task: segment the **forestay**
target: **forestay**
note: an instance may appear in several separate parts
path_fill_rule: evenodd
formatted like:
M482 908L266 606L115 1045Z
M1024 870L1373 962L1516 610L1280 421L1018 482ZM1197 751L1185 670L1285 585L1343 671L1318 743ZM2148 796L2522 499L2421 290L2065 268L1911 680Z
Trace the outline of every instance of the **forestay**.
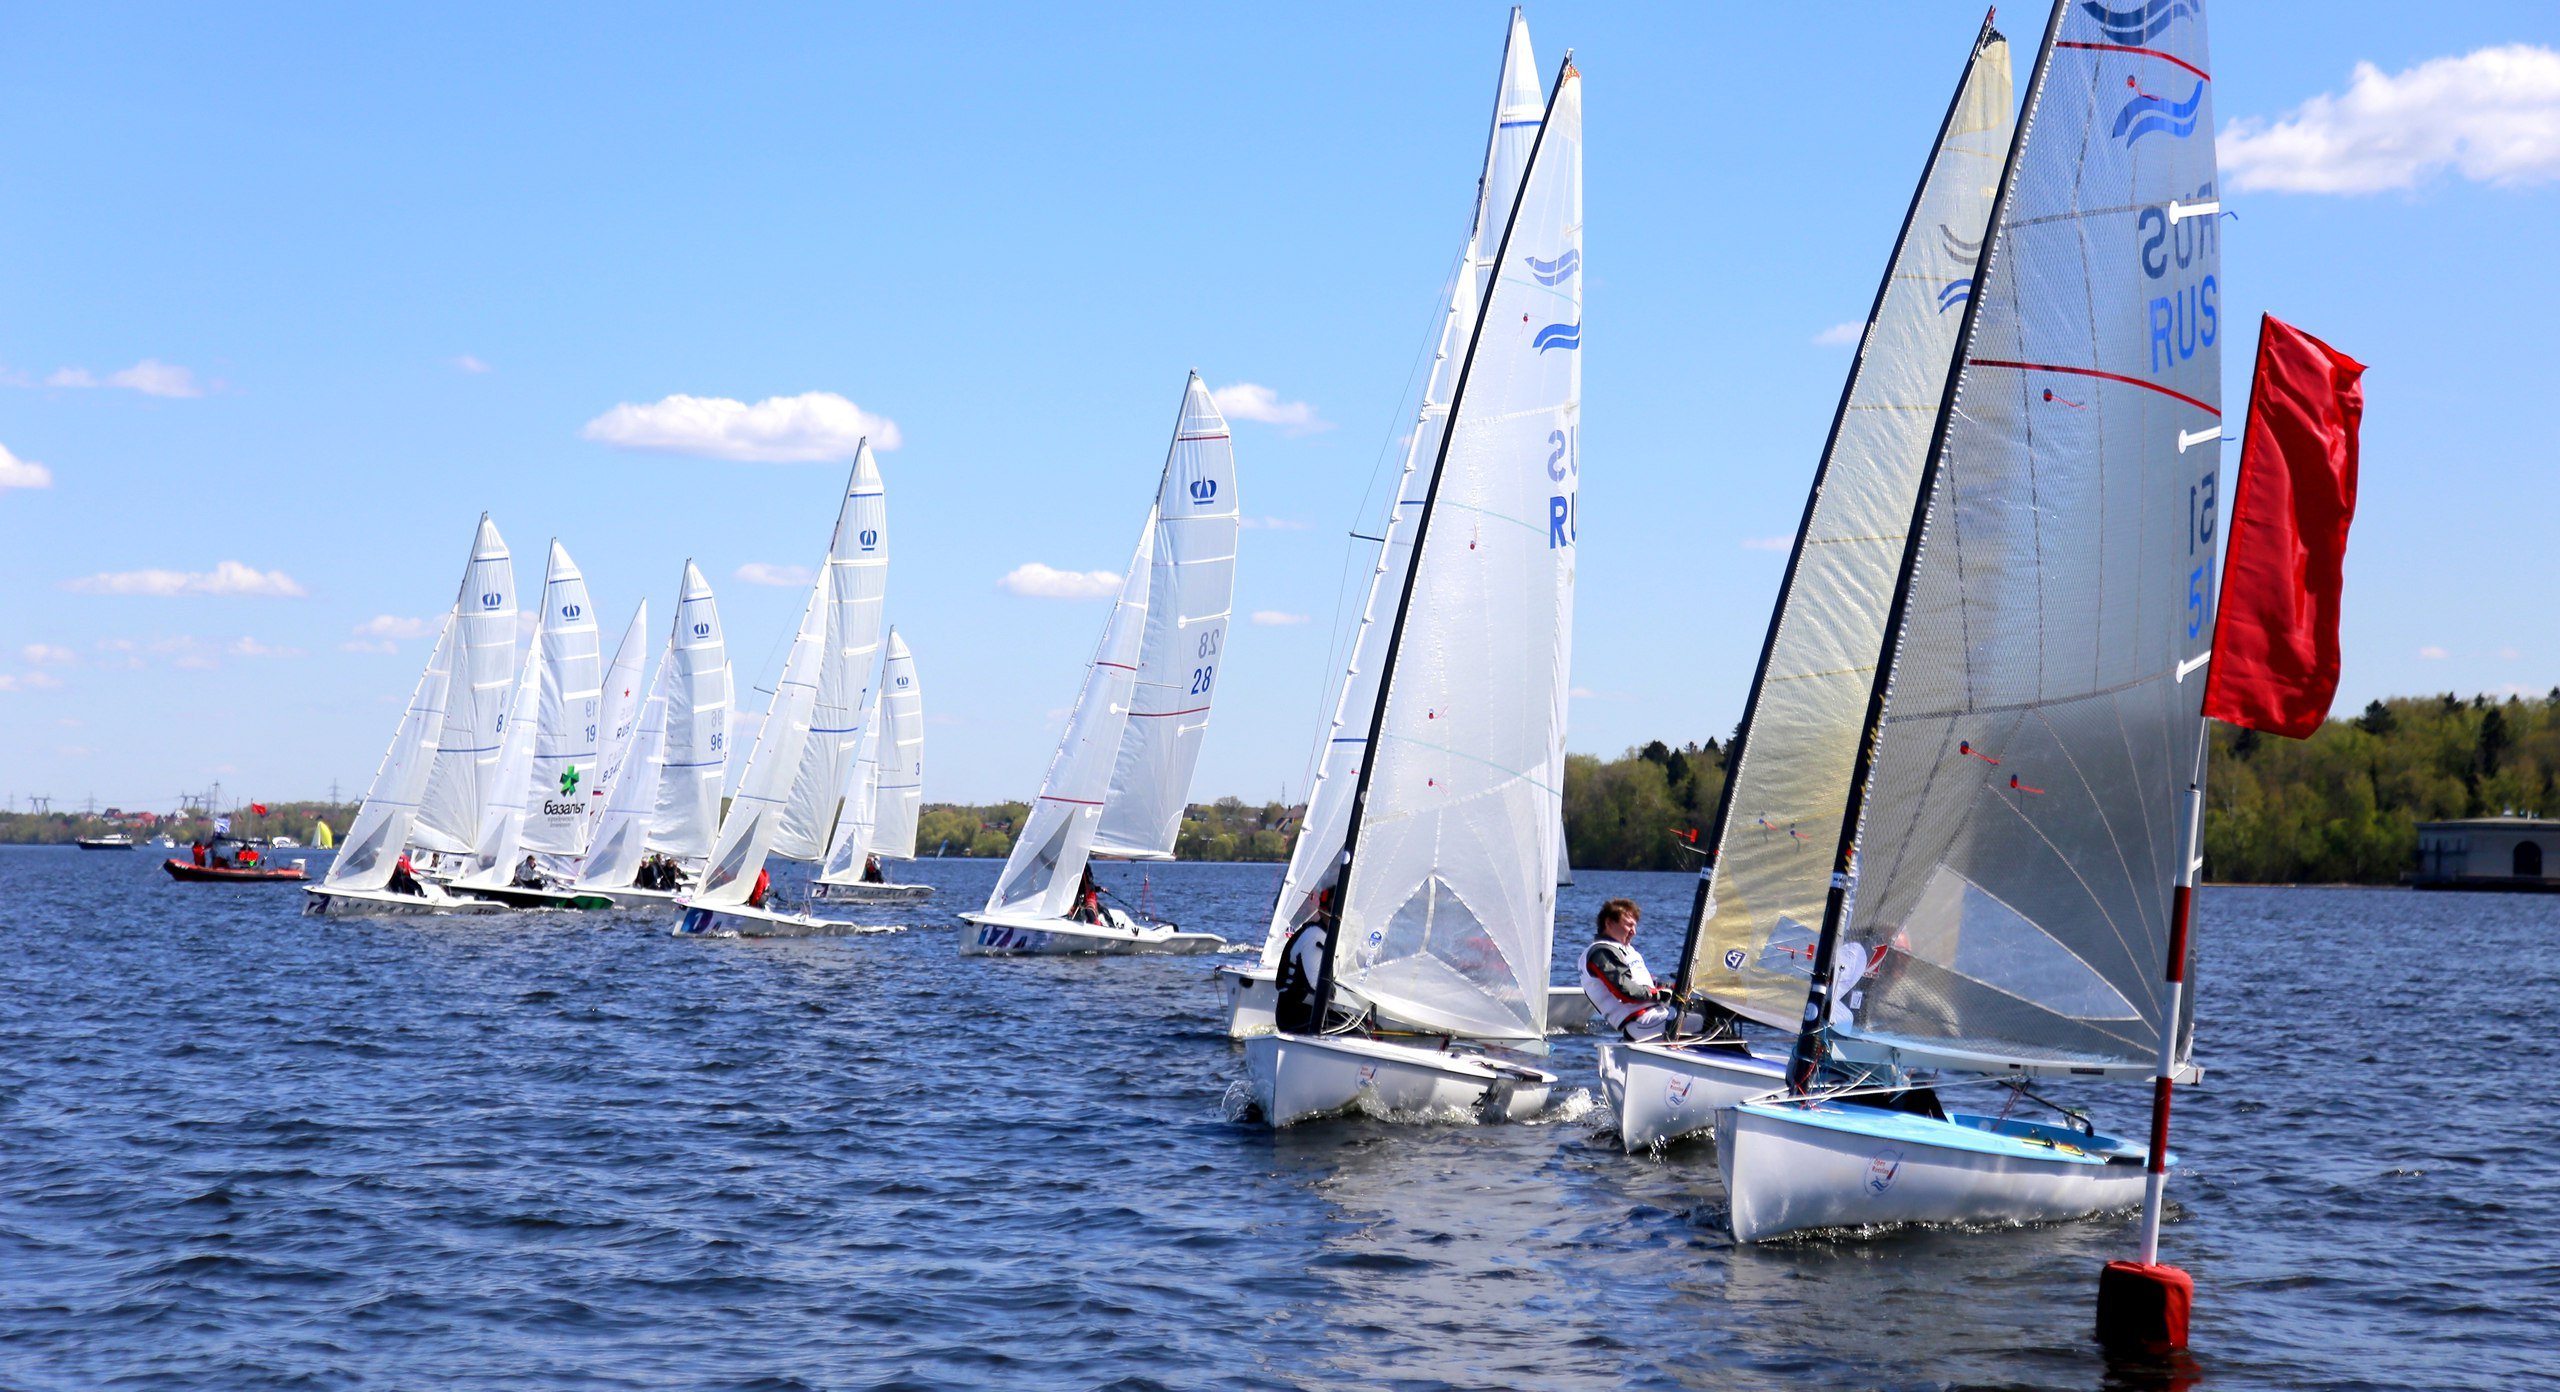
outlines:
M1700 900L1683 960L1682 987L1768 1026L1798 1027L1882 636L1924 464L2010 138L2014 95L2008 43L1985 23L1969 56L1881 282L1800 525L1719 809L1709 892Z
M467 854L477 842L488 796L500 786L491 779L499 754L500 728L518 674L516 594L510 553L487 513L482 515L453 610L455 619L445 717L438 735L433 765L412 834L415 846L448 854Z
M612 782L587 855L575 880L579 888L616 889L632 886L646 851L646 835L654 810L665 748L667 699L657 694L646 699L634 732L627 743L621 769Z
M1581 327L1581 116L1579 76L1569 63L1561 70L1470 346L1416 536L1416 552L1388 652L1375 746L1363 771L1329 968L1332 980L1413 1023L1462 1035L1542 1046L1570 651Z
M564 547L555 538L549 552L539 635L532 657L538 661L540 687L531 761L531 786L522 835L523 850L563 856L581 855L591 821L590 804L602 796L598 769L603 675L599 632L586 582Z
M1156 497L1144 637L1105 809L1095 831L1092 853L1132 858L1170 858L1210 717L1232 604L1239 517L1230 429L1196 372L1189 379Z
M2202 6L2157 6L2137 20L2095 5L2058 7L1976 285L1960 374L1951 388L1893 633L1834 994L1846 996L1856 1040L1974 1053L2032 1066L2156 1064L2181 806L2202 735L2198 662L2209 644L2219 429L2218 216L2208 57Z
M728 761L728 723L732 698L732 678L715 597L701 571L688 560L683 573L680 596L657 686L667 696L667 737L655 812L646 849L698 864L710 852L718 827Z
M1434 356L1380 536L1372 572L1336 692L1333 716L1324 731L1306 808L1263 947L1263 965L1276 966L1287 935L1316 914L1319 894L1333 886L1349 826L1352 800L1376 711L1378 684L1394 612L1401 598L1411 549L1411 528L1424 499L1412 495L1420 468L1437 458L1448 409L1492 260L1486 244L1500 237L1545 109L1524 18L1516 7L1512 11L1471 231L1447 286Z
M386 886L410 837L420 798L433 763L432 746L443 723L456 616L447 615L391 743L366 790L362 804L324 878L326 887L351 890L379 890Z
M811 729L800 753L798 770L773 835L772 853L795 860L822 860L856 753L880 645L888 558L884 489L868 440L859 443L817 588L824 601L822 656L816 675Z
M1095 828L1101 816L1123 730L1146 619L1147 589L1157 521L1151 511L1040 791L1016 834L1011 852L986 905L986 911L1044 918L1064 916L1089 858Z
M812 590L785 665L703 875L702 886L689 902L715 907L739 905L749 899L768 858L795 773L800 768L814 710L819 670L825 659L829 578L822 575Z

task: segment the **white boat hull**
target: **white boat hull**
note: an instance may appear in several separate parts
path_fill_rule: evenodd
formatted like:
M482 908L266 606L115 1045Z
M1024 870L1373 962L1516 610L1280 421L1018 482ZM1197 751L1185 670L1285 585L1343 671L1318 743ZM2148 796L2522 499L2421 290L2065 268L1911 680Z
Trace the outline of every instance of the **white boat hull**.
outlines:
M2030 1123L1954 1114L1944 1121L1837 1103L1748 1102L1719 1113L1716 1123L1719 1165L1724 1177L1736 1242L1753 1242L1809 1230L1878 1228L1904 1224L2019 1223L2062 1220L2138 1205L2144 1197L2144 1146Z
M1226 940L1211 934L1184 932L1174 925L1140 926L1115 911L1111 923L1096 925L1060 919L1025 919L986 914L962 914L972 929L959 935L959 954L965 956L1082 955L1195 955L1215 952L1226 946Z
M806 937L901 932L903 925L862 924L742 905L711 907L686 904L672 935L708 937Z
M1228 1038L1240 1040L1276 1030L1276 968L1230 965L1218 967L1214 975L1227 1016L1226 1027ZM1588 997L1577 987L1550 986L1547 1022L1550 1035L1587 1029L1593 1015ZM1379 1012L1376 1017L1379 1029L1429 1032L1416 1025L1396 1020L1390 1012ZM1765 1085L1754 1092L1770 1090Z
M916 903L929 900L935 892L935 886L924 884L863 883L837 884L821 882L811 885L810 892L811 901L840 905L871 905Z
M1683 1138L1712 1133L1717 1113L1785 1086L1786 1059L1766 1059L1747 1052L1647 1042L1599 1045L1599 1070L1603 1088L1618 1117L1622 1146L1630 1153L1655 1148Z
M1274 1128L1357 1110L1394 1119L1473 1116L1488 1120L1526 1121L1547 1108L1556 1080L1554 1074L1473 1054L1351 1036L1315 1037L1270 1032L1244 1041L1252 1092L1265 1120Z
M424 916L505 913L505 905L487 901L449 896L431 887L428 895L408 895L385 890L342 890L306 885L302 912L305 916L358 917Z
M680 912L683 908L682 891L672 891L644 889L634 886L620 886L604 892L610 896L617 911L628 913Z

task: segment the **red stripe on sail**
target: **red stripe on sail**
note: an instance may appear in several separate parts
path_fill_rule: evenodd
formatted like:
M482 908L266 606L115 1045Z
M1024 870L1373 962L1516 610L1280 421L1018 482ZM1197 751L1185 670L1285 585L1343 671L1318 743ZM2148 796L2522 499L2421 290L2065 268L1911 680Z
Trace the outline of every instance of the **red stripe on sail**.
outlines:
M2149 390L2181 401L2220 419L2221 414L2218 409L2200 400L2154 383L2101 369L2061 365L1973 358L1968 360L1968 366L2014 369L2024 371L2045 371L2108 380Z
M2108 52L2117 52L2157 58L2175 65L2206 81L2210 81L2210 75L2194 65L2173 55L2153 49L2122 45L2073 41L2057 41L2055 47L2061 48Z

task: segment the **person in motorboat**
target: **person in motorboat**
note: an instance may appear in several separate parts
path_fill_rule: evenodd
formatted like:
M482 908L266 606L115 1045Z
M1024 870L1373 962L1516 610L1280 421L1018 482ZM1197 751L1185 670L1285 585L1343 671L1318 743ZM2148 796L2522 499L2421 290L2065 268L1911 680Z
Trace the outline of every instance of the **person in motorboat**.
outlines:
M771 876L769 868L760 868L758 876L747 901L748 908L765 909L771 886Z
M206 867L209 861L207 844L200 840L191 843L191 849L194 863L198 868Z
M1711 1024L1719 1036L1732 1035L1732 1017L1717 1009L1713 1020L1699 1009L1681 1010L1674 987L1655 982L1634 940L1642 911L1633 901L1617 897L1606 902L1598 912L1595 936L1584 955L1581 970L1584 990L1597 1015L1630 1043L1661 1039L1677 1024L1680 1036L1694 1038L1708 1034Z
M1106 921L1100 902L1100 892L1088 863L1082 871L1074 902L1067 916L1072 921L1093 925L1103 925Z
M869 855L866 860L861 879L862 884L886 884L886 878L877 855Z
M426 891L415 876L414 868L405 850L399 857L387 883L387 887L390 892L398 894L423 897Z

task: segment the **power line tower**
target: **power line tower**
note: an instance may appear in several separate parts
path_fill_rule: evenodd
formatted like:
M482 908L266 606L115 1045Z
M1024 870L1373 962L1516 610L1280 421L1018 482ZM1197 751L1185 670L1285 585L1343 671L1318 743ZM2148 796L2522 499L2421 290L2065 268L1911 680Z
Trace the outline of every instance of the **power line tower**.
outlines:
M31 813L42 815L50 811L50 797L45 795L31 795L29 799Z

